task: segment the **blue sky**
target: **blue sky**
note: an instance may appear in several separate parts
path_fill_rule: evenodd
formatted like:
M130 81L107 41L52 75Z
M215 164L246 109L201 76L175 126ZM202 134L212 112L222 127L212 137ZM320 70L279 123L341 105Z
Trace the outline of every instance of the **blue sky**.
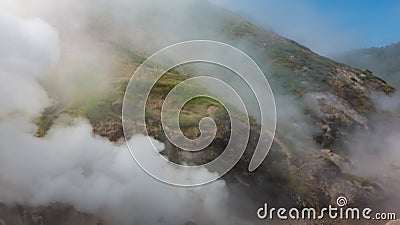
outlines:
M400 41L400 1L394 0L307 0L300 1L293 0L211 0L213 2L240 13L257 24L268 28L284 36L295 40L309 47L320 54L327 55L339 53L350 49L374 46L384 46L391 43Z

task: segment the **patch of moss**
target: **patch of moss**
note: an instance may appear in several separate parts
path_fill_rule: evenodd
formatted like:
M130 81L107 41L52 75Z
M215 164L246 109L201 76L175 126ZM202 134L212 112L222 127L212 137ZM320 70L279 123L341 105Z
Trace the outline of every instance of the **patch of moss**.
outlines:
M303 182L302 182L301 178L298 177L293 175L289 175L288 178L288 184L291 189L300 197L303 199L306 199L310 197L311 193L311 192L308 186Z
M46 108L45 109L42 113L39 118L34 119L33 123L34 122L36 124L37 128L35 135L37 137L44 137L52 126L53 126L54 122L58 117L59 116L58 112L59 108L58 105L54 105Z
M43 137L53 124L53 122L59 115L64 113L72 117L87 117L92 124L98 121L115 120L121 120L121 112L115 111L112 106L113 102L118 101L122 102L129 79L127 78L115 78L109 78L110 85L104 90L99 91L81 88L76 90L73 95L65 103L61 105L57 111L46 111L42 113L41 117L37 119L36 123L38 127L37 136ZM169 71L158 80L152 89L148 97L145 111L146 121L150 121L153 125L155 121L160 121L161 107L167 94L178 84L185 80L187 77L174 71ZM207 115L207 110L210 105L214 106L218 109L215 111L217 116L222 116L226 115L224 110L217 110L223 108L221 104L212 99L204 97L197 97L187 102L180 113L179 121L182 128L198 127L199 121ZM182 94L178 96L184 98L187 94L207 93L205 89L199 85L186 85L181 89ZM133 96L138 99L146 97L144 93L143 96ZM140 80L137 82L149 82L146 80ZM141 114L138 111L138 116Z
M62 112L74 117L85 116L91 121L102 120L110 116L114 117L118 117L120 116L114 112L111 107L113 101L117 99L121 98L121 95L113 89L111 89L105 93L101 95L94 95L90 92L76 93L75 97L71 98L69 102L64 105Z

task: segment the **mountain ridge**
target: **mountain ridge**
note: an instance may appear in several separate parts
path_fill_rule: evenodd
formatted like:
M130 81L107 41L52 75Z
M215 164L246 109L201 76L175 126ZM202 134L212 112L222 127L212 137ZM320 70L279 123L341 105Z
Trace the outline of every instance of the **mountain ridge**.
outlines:
M353 205L366 205L370 202L382 201L382 189L373 181L345 172L350 149L346 149L344 143L351 141L349 133L355 129L371 129L369 115L378 110L370 95L377 91L389 96L396 91L383 80L368 72L359 70L318 55L302 45L256 26L230 12L213 8L208 15L212 17L226 16L218 21L225 21L212 26L210 33L221 30L225 39L217 39L240 48L255 60L270 80L279 96L288 96L295 100L288 102L298 104L301 117L283 116L278 119L278 130L271 151L263 165L253 173L248 173L247 168L260 128L256 121L252 120L251 141L245 154L239 163L224 179L230 184L238 185L258 204L266 200L272 204L292 206L312 206L318 208L335 203L337 196L345 195ZM97 41L91 44L108 49L107 54L97 53L96 57L105 58L116 70L104 79L110 85L97 92L97 88L89 89L77 89L70 98L63 99L55 83L66 74L94 73L97 69L95 65L73 62L83 67L69 71L71 64L62 61L40 82L56 103L47 108L36 121L38 128L35 136L45 138L48 130L56 123L65 118L85 117L89 119L95 134L117 143L123 141L123 133L121 119L122 97L131 74L149 54L151 50L139 48L141 41L132 47L124 37L114 37L117 29L123 30L131 24L120 26L120 22L102 18L89 20L90 33L87 35ZM216 139L210 148L199 154L193 159L169 143L162 130L159 120L160 102L174 86L189 77L175 70L170 70L157 84L151 94L146 118L151 136L165 143L167 149L163 152L171 161L199 164L209 161L219 154L229 139L229 121L218 103L198 99L182 110L186 117L182 117L183 133L192 138L199 135L198 122L203 116L210 116L216 120L219 128ZM278 114L286 109L285 102L279 97L278 102ZM299 120L306 119L314 129L304 128ZM206 29L207 22L201 21L192 27ZM298 135L304 132L306 137L300 141ZM197 14L198 7L191 16L196 18ZM201 35L210 39L215 35ZM200 5L208 9L208 5Z
M346 151L340 143L348 141L348 132L357 127L368 129L369 125L367 115L375 110L374 104L368 95L373 92L393 93L395 90L383 81L366 72L352 68L344 64L338 63L314 53L309 49L293 41L257 27L239 17L229 17L227 12L228 18L222 19L229 22L216 30L221 30L231 39L227 40L228 44L238 45L248 49L249 55L254 58L270 79L282 86L283 92L293 96L300 105L304 105L304 115L310 118L317 131L309 140L310 146L316 145L319 149L329 149L329 151L346 157ZM82 111L79 103L60 110L76 116L76 114L88 117L92 123L94 132L115 142L123 137L122 127L119 116L120 112L111 106L121 104L122 100L122 93L130 77L123 73L114 74L110 81L117 83L105 100L93 110L89 108ZM151 136L164 142L169 146L165 154L169 156L172 161L188 161L185 155L173 153L180 150L168 144L167 138L162 134L162 130L158 120L159 116L160 105L154 105L179 82L187 78L171 70L154 88L155 100L150 100L151 104L147 120ZM108 32L105 37L101 25L97 24L96 29L90 34L101 38L98 44L109 46L115 56L110 58L122 58L117 61L116 67L122 68L118 71L128 71L124 68L129 64L139 65L146 55L135 53L140 51L132 50L121 41L116 49L115 44L107 39L107 35L114 35ZM185 134L195 138L198 134L197 124L201 116L207 116L207 109L211 105L216 107L215 103L196 101L200 106L196 112L190 112L184 109L182 114L192 115L193 119L189 117L189 122L184 129ZM219 119L224 130L216 135L220 138L216 147L211 147L212 150L198 156L198 160L195 164L209 160L219 154L217 150L226 144L229 127L223 114ZM292 146L292 151L299 151L314 160L318 158L321 164L314 167L329 167L333 154L317 153L307 153L307 150L292 144L288 144ZM283 122L278 120L278 135L285 139L287 129L279 126ZM315 189L312 184L314 180L310 179L303 188L323 193L323 191ZM302 172L304 165L298 164L292 171ZM292 188L297 188L301 182L287 180L287 176L284 182L292 182L296 183ZM306 200L307 204L314 204L321 200L311 199ZM245 156L241 165L249 165ZM328 198L333 201L335 195L333 191ZM253 150L249 149L246 155L250 156ZM341 168L331 167L339 172ZM341 179L351 179L344 175ZM250 180L246 176L241 180ZM290 157L286 152L284 158ZM286 138L285 142L293 142ZM80 101L86 98L79 97ZM282 171L289 170L283 167ZM328 164L323 163L328 159ZM298 192L294 189L294 195ZM253 126L257 127L254 121Z

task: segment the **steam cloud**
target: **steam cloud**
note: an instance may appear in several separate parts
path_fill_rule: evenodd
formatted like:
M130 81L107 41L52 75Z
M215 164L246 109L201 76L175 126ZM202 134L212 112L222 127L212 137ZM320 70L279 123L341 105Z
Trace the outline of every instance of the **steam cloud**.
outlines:
M230 221L225 211L228 193L224 181L218 181L203 187L189 189L173 187L162 183L150 177L135 164L125 145L119 146L99 137L93 136L91 126L84 119L75 121L68 126L60 122L52 128L45 138L36 138L33 134L36 127L30 121L49 104L50 100L37 79L51 68L59 58L59 45L68 49L73 49L69 42L59 43L58 34L52 27L41 19L25 19L7 14L0 14L0 75L2 79L0 97L1 110L0 131L0 202L19 203L34 206L46 205L52 202L63 202L71 204L79 210L104 216L108 222L119 224L183 224L190 221L202 224L215 224L219 221ZM142 144L145 136L133 137L130 141L145 148L153 148ZM214 176L211 172L205 171L197 176ZM163 144L157 142L159 149L163 149ZM61 90L61 93L68 93L68 90ZM187 177L187 179L196 179L196 177ZM162 169L162 165L154 165Z
M40 112L48 103L47 95L37 82L36 78L41 75L54 63L58 60L59 52L57 32L41 19L22 19L0 12L0 77L2 81L0 85L0 102L1 106L0 111L0 117L7 114L24 111L33 114Z
M353 142L349 143L347 147L350 151L350 156L353 164L350 171L363 177L376 181L386 192L389 197L389 201L384 204L391 209L399 209L400 195L396 190L400 190L400 153L398 149L400 142L400 100L399 92L392 96L388 96L380 94L373 95L373 99L377 108L377 113L371 116L373 126L371 130L363 131L356 130L352 135Z
M0 125L1 148L0 155L0 182L2 186L0 193L0 200L7 202L14 202L36 206L45 205L52 202L63 202L71 204L80 211L94 213L101 215L115 223L122 224L183 224L188 221L192 221L203 224L214 224L223 219L227 219L224 210L228 194L224 181L218 181L206 186L193 189L179 188L167 185L152 178L139 168L133 161L125 145L118 146L103 138L92 136L90 124L83 120L77 120L73 126L67 127L61 125L54 128L45 139L35 138L29 131L33 130L34 126L18 120L12 120ZM146 143L143 136L138 136L129 140L151 151L153 147L139 143ZM210 172L204 171L200 176L212 176ZM158 148L163 149L163 144L158 142ZM152 165L158 167L162 170L163 165ZM196 177L189 177L186 179L196 179Z

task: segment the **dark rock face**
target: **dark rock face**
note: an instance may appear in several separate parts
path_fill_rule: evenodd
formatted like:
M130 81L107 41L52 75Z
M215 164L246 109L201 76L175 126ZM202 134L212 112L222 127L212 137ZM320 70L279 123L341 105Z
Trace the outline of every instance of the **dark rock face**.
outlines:
M89 214L78 212L77 210L70 206L58 203L54 204L44 207L29 207L18 205L9 205L0 203L0 225L46 225L63 224L86 225L106 225L101 219Z

